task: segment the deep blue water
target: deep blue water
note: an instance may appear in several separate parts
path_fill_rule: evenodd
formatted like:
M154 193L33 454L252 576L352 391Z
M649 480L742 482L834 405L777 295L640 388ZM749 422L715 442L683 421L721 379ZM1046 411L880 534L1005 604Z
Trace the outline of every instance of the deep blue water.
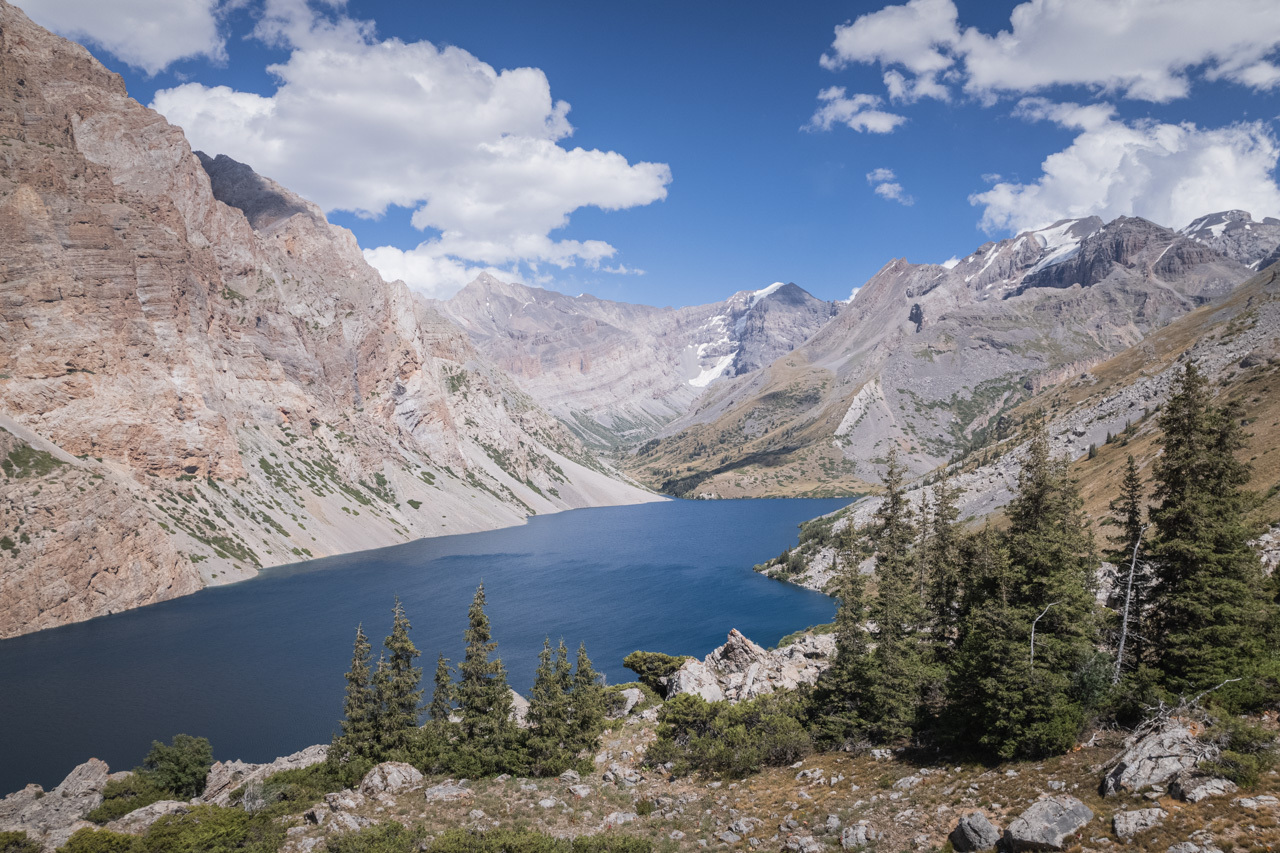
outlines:
M625 507L587 509L534 518L526 525L477 534L444 537L271 569L254 579L144 608L0 642L0 796L33 781L52 788L75 765L95 755L118 771L138 765L152 741L183 732L210 738L216 758L264 761L329 739L338 722L355 626L362 622L376 649L390 628L393 596L400 595L412 624L428 683L439 651L458 662L468 606L478 583L483 579L494 637L514 688L527 692L544 637L563 638L574 651L583 640L595 665L613 683L634 679L620 661L633 649L706 655L735 627L767 647L791 631L831 620L836 606L828 597L758 576L750 568L796 543L799 522L840 508L842 500L744 500L740 501L676 501Z

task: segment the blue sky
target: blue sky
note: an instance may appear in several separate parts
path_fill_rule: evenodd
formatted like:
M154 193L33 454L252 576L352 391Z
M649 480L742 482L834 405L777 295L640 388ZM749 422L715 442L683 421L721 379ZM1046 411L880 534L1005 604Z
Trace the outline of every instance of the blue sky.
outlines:
M1234 206L1279 217L1277 117L1280 112L1280 21L1273 0L1036 0L1027 3L914 0L904 4L860 3L649 2L645 4L247 0L18 0L36 21L84 42L126 80L131 94L185 128L194 147L238 158L324 206L332 220L352 229L375 266L429 294L447 296L482 269L559 290L651 304L694 305L780 280L794 281L822 298L844 298L892 258L934 263L965 254L983 242L1072 215L1141 215L1178 228L1200 214Z

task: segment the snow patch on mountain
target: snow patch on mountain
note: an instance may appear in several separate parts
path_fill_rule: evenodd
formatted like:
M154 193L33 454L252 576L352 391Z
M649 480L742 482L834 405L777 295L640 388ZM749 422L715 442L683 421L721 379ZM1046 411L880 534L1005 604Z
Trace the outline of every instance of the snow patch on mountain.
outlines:
M718 359L712 367L703 369L697 377L689 380L689 384L695 387L704 388L716 379L721 377L733 362L737 355L736 351Z

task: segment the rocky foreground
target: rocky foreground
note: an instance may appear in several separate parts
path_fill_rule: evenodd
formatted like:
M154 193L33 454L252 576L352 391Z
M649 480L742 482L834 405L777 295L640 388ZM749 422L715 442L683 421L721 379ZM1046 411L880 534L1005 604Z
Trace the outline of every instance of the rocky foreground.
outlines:
M355 789L330 792L303 813L285 817L287 853L324 851L326 838L389 820L422 825L433 835L451 829L527 828L562 837L618 831L652 839L665 850L777 850L801 853L862 849L982 851L1000 846L1009 851L1100 851L1114 846L1165 853L1225 853L1270 850L1280 843L1280 774L1272 770L1255 790L1241 792L1230 781L1205 774L1198 765L1216 757L1216 746L1199 741L1196 721L1169 715L1129 735L1100 731L1067 755L1043 761L989 766L951 763L934 754L884 749L814 755L787 768L770 768L741 781L671 776L669 767L646 766L645 751L656 740L660 708L637 689L624 691L626 705L603 735L590 775L569 771L555 779L499 778L476 780L426 777L410 765L390 761L373 768ZM782 649L766 651L734 630L725 645L701 661L690 659L680 671L700 675L700 684L672 676L668 694L718 689L732 702L783 688L783 680L803 682L826 666L818 638L808 635ZM34 784L0 801L0 831L25 831L51 853L78 829L93 826L83 818L103 801L103 788L113 776L104 762L92 758L49 793ZM254 809L263 783L276 773L324 762L328 748L321 744L263 765L234 761L214 763L199 799L153 803L108 823L105 829L139 836L161 818L202 804Z

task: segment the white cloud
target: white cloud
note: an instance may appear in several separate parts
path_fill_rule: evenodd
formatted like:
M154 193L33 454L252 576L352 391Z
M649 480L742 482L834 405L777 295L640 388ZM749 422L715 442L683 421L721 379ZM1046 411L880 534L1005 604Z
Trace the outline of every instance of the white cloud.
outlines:
M416 250L405 251L390 245L362 250L366 261L377 270L386 281L402 280L413 289L430 297L446 299L485 272L504 281L522 282L523 278L517 268L502 269L481 265L473 265L451 258L438 256Z
M822 66L834 71L853 63L881 64L887 92L892 100L912 101L922 97L949 98L947 83L958 83L970 94L989 102L1000 95L1039 92L1055 86L1081 86L1133 99L1164 103L1187 95L1197 72L1209 79L1225 79L1256 90L1270 90L1280 86L1280 68L1272 60L1280 46L1280 18L1274 0L1075 0L1029 0L1012 9L1009 28L992 35L961 26L953 0L911 0L906 4L887 7L837 27L831 50L820 58Z
M1029 118L1044 118L1082 131L1069 147L1044 159L1040 179L1031 183L998 183L985 192L972 195L969 202L983 207L981 226L989 232L1006 230L1016 232L1039 228L1065 217L1137 215L1170 227L1179 227L1204 213L1235 208L1248 210L1256 216L1280 215L1280 190L1274 175L1280 153L1280 145L1263 122L1241 123L1218 129L1203 129L1189 123L1123 122L1112 118L1100 119L1098 112L1072 104L1055 105L1037 101L1020 104L1020 111Z
M554 240L550 235L580 206L618 210L663 199L672 176L666 164L627 161L620 153L565 147L560 143L572 134L568 103L553 100L546 75L534 67L499 71L461 48L372 38L372 25L339 15L319 15L302 0L269 0L255 35L292 48L288 61L268 68L280 83L270 97L193 83L157 92L152 106L185 130L194 147L239 159L330 210L340 209L371 217L381 216L391 204L414 209L413 225L439 233L408 253L385 246L370 251L371 262L388 278L400 277L427 291L453 286L466 271L497 265L549 263L563 268L581 262L593 266L616 254L613 246L597 240Z
M881 167L867 173L866 178L869 184L873 186L875 193L885 199L895 201L906 206L914 205L914 198L904 192L902 185L896 181L896 174L893 170Z
M632 267L628 267L622 264L616 264L618 265L601 267L600 270L606 273L621 275L630 275L641 276L646 275L646 270Z
M219 30L220 0L113 0L109 3L84 0L21 0L21 7L33 21L65 37L100 46L130 65L153 75L181 59L203 56L215 61L225 61L225 41Z
M847 95L845 87L831 87L821 91L818 96L820 106L803 129L810 130L829 130L834 124L843 124L858 132L888 133L907 120L903 116L876 109L883 101L879 96L864 94Z

